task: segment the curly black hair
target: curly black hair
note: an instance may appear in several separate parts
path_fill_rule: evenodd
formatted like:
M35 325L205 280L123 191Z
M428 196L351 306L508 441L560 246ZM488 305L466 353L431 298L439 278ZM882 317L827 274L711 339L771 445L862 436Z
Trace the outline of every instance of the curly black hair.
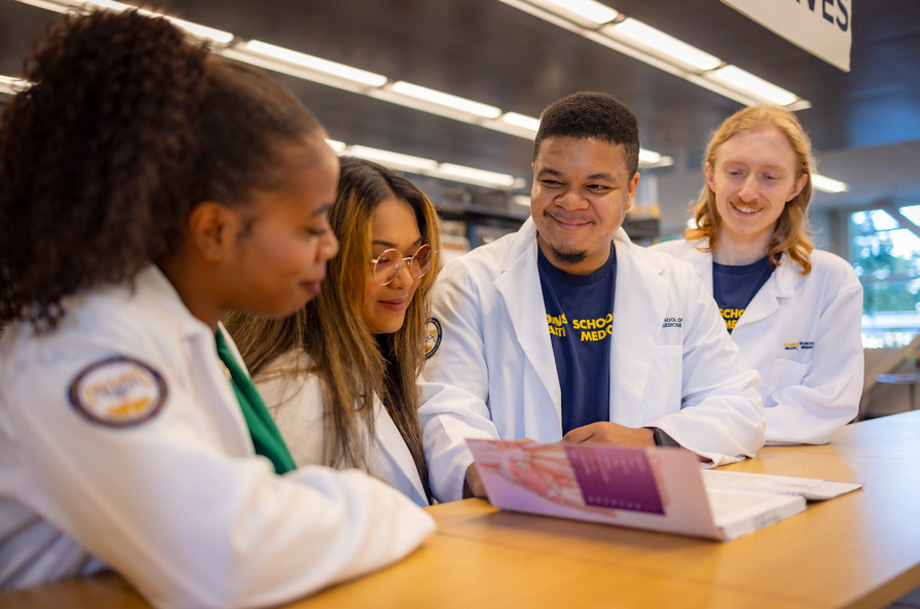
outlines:
M544 139L555 137L592 138L621 145L630 179L638 169L638 158L640 147L638 121L633 112L625 105L609 94L598 92L579 92L563 98L546 107L541 114L539 128L534 140L533 157L535 161Z
M0 326L14 319L29 319L38 331L53 329L64 315L63 298L100 284L128 281L177 245L185 220L195 204L209 199L244 206L253 190L276 188L285 178L278 169L279 143L307 144L307 137L323 133L319 123L292 94L258 70L211 55L205 45L190 40L166 19L141 16L135 11L116 13L100 11L84 16L69 15L49 25L24 62L25 78L33 84L13 98L0 120Z

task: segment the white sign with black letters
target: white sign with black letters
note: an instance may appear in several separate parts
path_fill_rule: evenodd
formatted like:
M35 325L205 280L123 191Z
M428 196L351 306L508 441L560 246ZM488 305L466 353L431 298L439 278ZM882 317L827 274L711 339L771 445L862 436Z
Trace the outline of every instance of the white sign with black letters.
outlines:
M852 36L853 14L852 8L854 0L721 0L728 5L798 46L846 72L850 72L850 57Z

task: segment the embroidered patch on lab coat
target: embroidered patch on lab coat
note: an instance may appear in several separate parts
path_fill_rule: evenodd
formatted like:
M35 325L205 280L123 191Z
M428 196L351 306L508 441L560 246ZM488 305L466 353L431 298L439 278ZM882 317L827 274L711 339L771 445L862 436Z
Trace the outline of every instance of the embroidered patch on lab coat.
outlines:
M167 395L167 386L161 374L144 362L124 356L116 356L95 362L84 369L71 382L69 396L73 408L91 422L112 427L128 427L150 420L161 410Z
M433 356L439 348L442 337L442 328L440 323L437 319L432 317L427 320L425 328L425 358L427 359Z

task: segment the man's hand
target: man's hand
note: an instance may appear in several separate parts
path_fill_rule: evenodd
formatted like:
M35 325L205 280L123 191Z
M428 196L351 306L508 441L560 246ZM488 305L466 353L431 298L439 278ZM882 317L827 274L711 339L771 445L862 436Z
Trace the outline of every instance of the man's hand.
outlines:
M471 464L466 472L463 490L463 498L478 497L487 498L486 492L475 464Z
M591 443L600 442L621 445L644 446L654 445L653 433L651 429L645 428L631 428L609 422L597 422L571 430L563 437L562 441L570 443Z

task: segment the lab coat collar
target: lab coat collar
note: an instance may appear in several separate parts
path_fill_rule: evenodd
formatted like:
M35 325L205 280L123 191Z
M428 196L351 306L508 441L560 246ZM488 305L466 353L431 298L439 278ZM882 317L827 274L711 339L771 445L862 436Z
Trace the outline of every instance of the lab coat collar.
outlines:
M653 360L669 305L668 286L663 274L667 267L665 263L654 256L649 256L644 249L632 244L625 231L621 227L614 236L617 258L617 272L614 314L614 327L610 365L610 386L609 399L611 420L628 425L639 425L643 419L643 414L634 406L642 403L648 380L650 364ZM618 403L620 410L630 413L629 420L618 415ZM676 327L667 331L678 331Z
M780 264L773 272L771 276L750 302L738 322L734 330L769 317L776 314L780 309L780 299L791 298L799 281L798 267L784 254ZM684 258L688 262L692 264L709 292L713 294L712 265L712 252L701 252L698 247L708 247L709 241L704 239L693 242L688 242L688 249Z
M536 229L532 219L528 218L516 234L494 286L504 299L515 334L526 357L537 372L547 392L561 417L561 394L550 337L547 328L546 313L537 263L537 250Z
M780 264L776 267L768 280L753 298L746 308L735 328L753 323L777 314L781 307L781 300L791 298L801 277L798 273L798 266L794 263L784 254Z
M192 315L171 283L158 267L152 265L137 275L135 282L136 286L133 297L144 299L145 306L156 311L157 322L164 325L161 331L167 336L174 336L188 345L190 358L188 363L206 392L223 405L222 412L227 416L220 420L224 426L224 433L236 439L233 450L240 450L240 456L253 454L254 450L247 426L235 394L226 375L225 369L217 354L214 331L206 324ZM223 326L219 325L229 348L240 366L248 373L242 358L232 338Z
M394 476L403 479L394 485L410 497L416 504L424 507L429 504L415 463L405 441L393 420L386 411L379 399L375 399L375 406L376 412L374 430L376 436L376 445L383 456L394 466L390 469Z
M175 288L162 271L156 265L151 265L136 275L135 282L137 295L149 301L151 305L158 309L164 322L168 321L173 327L176 334L184 338L190 338L204 333L213 338L213 332L208 325L193 316L182 300ZM235 344L232 348L237 356Z

